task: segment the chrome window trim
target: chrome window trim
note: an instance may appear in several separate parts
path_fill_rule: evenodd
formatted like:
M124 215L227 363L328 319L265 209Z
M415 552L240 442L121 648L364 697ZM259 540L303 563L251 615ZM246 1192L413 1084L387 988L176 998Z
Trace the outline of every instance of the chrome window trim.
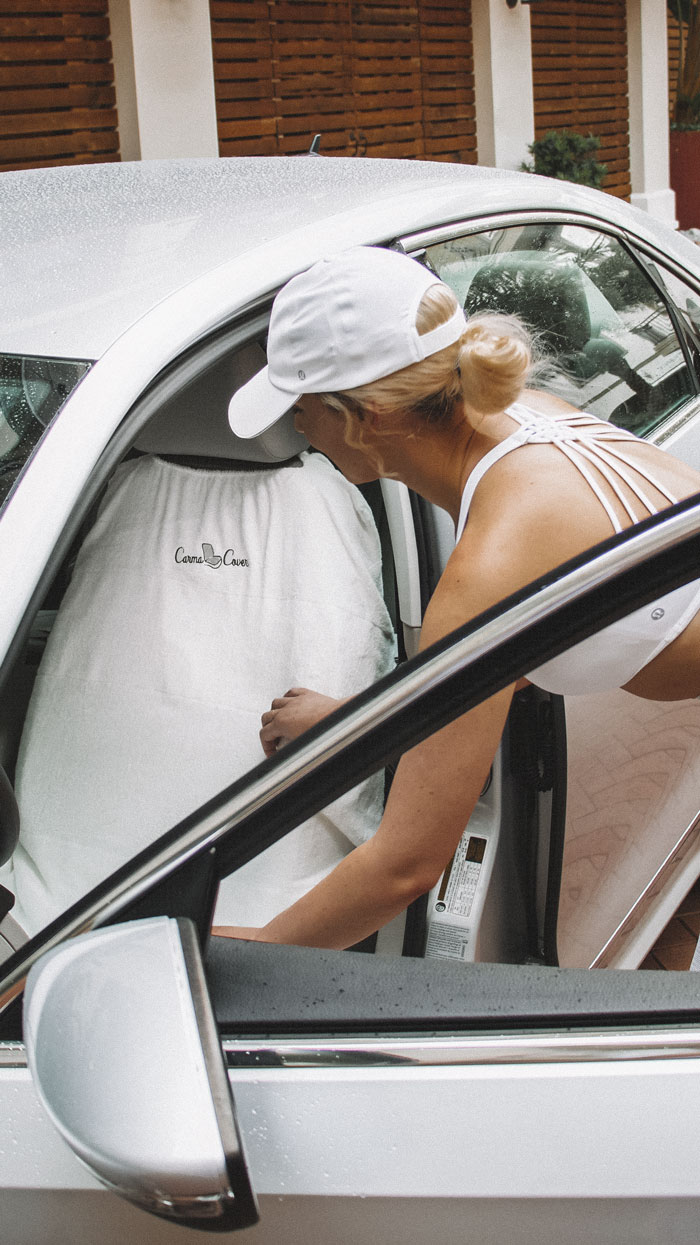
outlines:
M631 906L608 939L606 943L589 965L589 969L603 969L611 967L616 957L623 953L629 941L633 938L638 926L643 923L646 915L652 908L667 884L671 882L675 871L697 847L700 836L700 812L681 835L666 856L642 892Z
M551 1031L536 1033L491 1033L468 1036L461 1034L419 1037L414 1034L394 1037L307 1039L260 1039L222 1038L222 1046L229 1071L246 1068L317 1069L410 1066L414 1067L465 1066L658 1060L700 1058L700 1027L678 1025L640 1031L632 1028L601 1030L590 1029L573 1032Z
M688 1059L700 1059L700 1027L689 1024L639 1029L630 1027L606 1029L585 1029L573 1032L553 1031L506 1033L457 1034L417 1037L414 1033L394 1037L264 1038L221 1038L221 1044L228 1073L241 1069L285 1070L396 1067L450 1067L559 1064ZM26 1048L23 1042L0 1042L0 1072L27 1068Z
M115 881L101 898L82 904L78 912L47 937L36 936L18 965L0 979L0 1014L22 990L29 968L48 950L70 937L118 919L122 910L199 853L213 847L236 826L259 810L273 797L283 795L301 778L309 775L371 729L390 724L395 714L463 671L469 665L555 615L559 609L578 600L581 593L612 582L620 572L632 570L654 555L668 552L684 540L700 533L700 501L677 513L659 516L653 526L641 532L624 533L610 548L529 594L408 672L396 672L394 687L366 693L361 706L349 710L339 723L333 722L316 738L295 750L289 759L282 753L271 768L261 764L259 775L197 819L194 826L183 829L176 844L160 848L148 862L140 864L132 874ZM501 670L498 686L506 686L510 678Z
M670 270L681 280L685 281L700 294L700 278L691 273L678 259L657 247L654 243L617 224L586 213L553 209L531 210L519 209L512 212L448 222L419 232L400 236L398 241L408 255L456 237L481 233L494 229L525 226L533 224L558 223L596 229L610 235L643 253L647 258Z
M651 243L626 230L615 229L611 227L610 232L614 233L644 254L645 257L654 263L658 263L661 268L667 268L680 280L686 283L700 295L700 278L695 276L673 256L655 246Z
M0 1073L5 1069L21 1069L27 1067L27 1062L26 1049L23 1042L3 1042L0 1042Z
M700 416L700 393L686 400L676 411L671 414L648 435L645 439L651 443L660 447L688 424L691 420Z
M518 209L511 212L503 212L477 218L464 218L460 221L447 222L413 234L403 235L398 240L408 254L457 237L486 232L495 229L515 228L529 225L553 223L598 229L625 241L641 245L640 241L626 229L595 216L580 212L557 209Z

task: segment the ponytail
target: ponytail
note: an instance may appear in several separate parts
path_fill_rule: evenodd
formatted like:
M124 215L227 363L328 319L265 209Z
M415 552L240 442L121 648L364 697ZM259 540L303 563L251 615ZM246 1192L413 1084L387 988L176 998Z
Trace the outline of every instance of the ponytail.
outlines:
M471 317L459 342L458 363L463 398L466 408L485 417L503 411L518 398L526 383L532 362L530 338L524 326L517 317L495 313L483 313Z

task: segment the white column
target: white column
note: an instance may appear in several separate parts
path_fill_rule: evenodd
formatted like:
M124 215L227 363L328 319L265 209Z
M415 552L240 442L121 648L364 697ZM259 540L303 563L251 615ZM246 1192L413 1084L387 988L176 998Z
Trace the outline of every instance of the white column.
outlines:
M518 4L511 9L504 0L472 0L472 24L474 51L477 140L479 164L517 170L521 163L529 159L528 147L534 140L534 114L530 20L529 6Z
M133 160L218 155L218 150L211 26L208 0L110 0L110 19L122 160Z
M667 0L627 0L628 59L630 121L630 138L631 202L670 225L675 226L675 195L669 184L669 118L668 95Z

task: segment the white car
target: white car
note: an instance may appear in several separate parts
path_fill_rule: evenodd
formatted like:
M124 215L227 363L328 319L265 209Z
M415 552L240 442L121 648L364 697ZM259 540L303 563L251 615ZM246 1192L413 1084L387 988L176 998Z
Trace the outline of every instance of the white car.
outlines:
M427 1234L468 1242L696 1241L700 1182L692 1156L700 1141L699 989L696 974L632 973L700 871L700 704L642 702L621 692L563 700L532 689L518 694L493 772L450 868L432 893L362 947L339 953L210 938L211 923L255 924L327 871L376 821L393 762L407 746L619 613L696 574L700 514L692 500L604 546L415 659L423 609L454 541L448 518L391 480L355 491L295 433L288 418L247 449L227 429L229 395L264 356L266 320L277 288L320 256L359 243L400 248L432 267L470 309L514 310L532 325L548 358L537 382L700 465L700 253L691 243L611 197L556 181L450 164L309 157L125 164L2 174L0 202L4 311L0 351L0 838L0 1213L6 1238L17 1243L172 1242L207 1228L262 1242L422 1242ZM256 718L286 679L333 692L333 679L358 698L271 761L261 760Z

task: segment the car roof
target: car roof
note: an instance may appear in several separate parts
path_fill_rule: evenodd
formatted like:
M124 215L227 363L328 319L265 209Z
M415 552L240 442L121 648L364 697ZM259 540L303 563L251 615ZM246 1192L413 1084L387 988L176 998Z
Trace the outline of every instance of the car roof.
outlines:
M0 253L3 275L3 326L0 351L94 359L155 305L212 270L260 247L267 256L266 278L274 284L269 262L270 244L277 242L282 256L286 234L289 247L335 217L354 218L354 241L377 242L392 236L390 220L402 234L443 220L478 215L482 212L534 208L578 209L614 220L632 209L609 196L557 181L502 170L430 161L300 157L250 157L118 163L2 173L0 204ZM284 280L290 264L287 254L278 280Z

